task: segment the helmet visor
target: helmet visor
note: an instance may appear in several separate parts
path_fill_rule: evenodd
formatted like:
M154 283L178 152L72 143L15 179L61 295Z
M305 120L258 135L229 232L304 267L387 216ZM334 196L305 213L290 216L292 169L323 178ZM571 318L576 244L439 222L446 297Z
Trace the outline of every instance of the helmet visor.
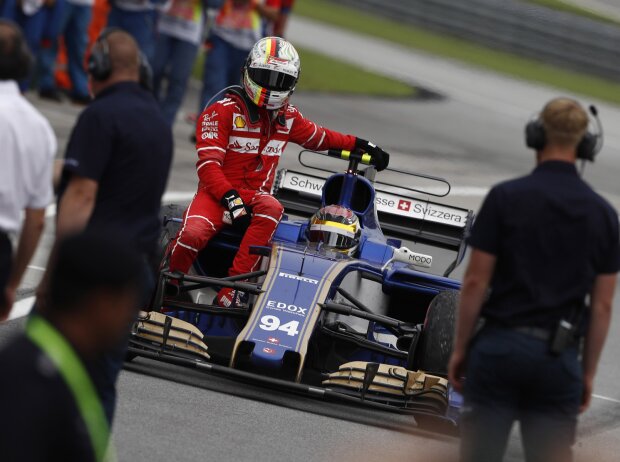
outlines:
M294 76L268 69L250 68L249 67L248 72L249 77L257 84L271 91L275 91L279 92L290 91L294 88L296 80Z
M335 232L314 230L309 232L309 241L317 243L322 242L324 246L331 249L346 250L353 248L357 243L355 238L349 237Z

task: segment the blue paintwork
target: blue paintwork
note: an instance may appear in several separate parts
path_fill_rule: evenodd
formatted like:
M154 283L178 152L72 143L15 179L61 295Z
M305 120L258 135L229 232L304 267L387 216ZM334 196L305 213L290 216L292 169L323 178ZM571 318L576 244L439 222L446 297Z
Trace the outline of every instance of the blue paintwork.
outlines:
M318 256L311 253L307 254L299 248L277 246L281 260L276 268L273 280L264 286L265 294L258 300L253 309L258 313L258 321L243 339L255 344L250 360L260 366L276 367L280 366L285 350L300 352L305 346L301 340L308 331L314 329L314 324L311 320L313 313L320 309L317 304L324 301L317 296L330 281L323 279L339 260L325 256ZM288 326L289 331L277 330L269 330L269 322L260 322L268 316L271 320L278 319L278 326Z
M347 204L340 203L354 211L360 220L363 230L363 234L362 239L373 238L386 242L386 239L381 230L377 215L376 206L376 194L371 182L362 176L353 175L346 173L341 174L335 174L328 178L324 185L322 195L322 206L331 205L327 203L327 192L337 184L341 182L346 192L341 193L341 200L343 196L347 199ZM354 188L367 191L369 198L365 208L361 209L357 209L351 206Z
M354 189L357 177L346 173L343 177L343 184L340 193L339 204L347 208L352 209L354 208L352 204L353 197L354 193Z
M359 256L358 254L360 260L378 264L382 266L393 256L393 247L388 244L384 241L381 241L374 238L366 238L360 247Z
M395 263L392 267L385 272L383 286L386 291L393 289L400 289L409 290L413 292L422 292L432 294L436 294L447 289L460 290L460 282L452 279L423 272L417 271L401 263Z
M380 269L392 256L394 248L400 246L400 241L385 238L378 223L374 188L366 178L347 173L333 175L327 180L323 189L322 204L326 206L326 191L340 184L340 203L352 209L358 215L362 228L359 251L355 259L314 248L306 248L306 237L307 221L282 220L273 236L274 249L271 258L276 258L275 267L263 285L264 294L258 298L253 308L253 317L242 340L253 343L254 347L249 358L255 367L276 370L280 368L286 351L301 352L305 350L318 318L319 303L325 301L318 295L326 288L327 299L333 297L338 286L349 272L362 270L380 276L383 280L383 290L388 293L394 289L403 289L415 293L436 294L443 290L460 288L460 284L455 280L414 270L404 264L396 263L384 273ZM207 335L238 336L241 329L237 323L224 320L221 316L203 315L199 316L178 312L178 316L195 324ZM402 359L384 354L358 348L349 360L373 361L390 364L403 365ZM367 333L367 339L389 347L389 343L380 341L377 335L389 333L381 326L370 321ZM351 206L355 199L354 193L365 188L369 200L363 210L357 210ZM450 398L451 410L460 407L462 403L461 397L451 391ZM221 242L223 248L237 249L229 243ZM203 272L199 264L194 267L199 273Z
M307 227L307 221L296 221L282 220L278 226L274 235L274 242L283 242L296 243L304 241Z

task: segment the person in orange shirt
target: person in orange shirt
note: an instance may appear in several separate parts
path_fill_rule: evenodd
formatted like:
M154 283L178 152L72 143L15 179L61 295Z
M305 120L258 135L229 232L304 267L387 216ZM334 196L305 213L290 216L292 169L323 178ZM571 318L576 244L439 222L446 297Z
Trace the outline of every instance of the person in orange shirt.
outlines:
M105 28L110 7L108 0L94 0L92 11L92 18L88 30L88 43L87 50L90 50L104 28ZM68 60L66 48L63 40L60 40L59 47L58 56L56 61L54 77L57 88L64 90L70 91L72 87L71 79L68 72L67 63Z
M40 64L41 72L39 94L43 98L60 101L61 97L56 87L54 76L54 69L58 52L58 37L63 35L68 57L68 70L72 85L70 96L73 102L80 104L87 104L91 100L88 88L88 79L85 66L85 58L88 42L87 32L92 15L93 0L66 0L59 26L59 34L51 39L51 45L41 50L40 57Z

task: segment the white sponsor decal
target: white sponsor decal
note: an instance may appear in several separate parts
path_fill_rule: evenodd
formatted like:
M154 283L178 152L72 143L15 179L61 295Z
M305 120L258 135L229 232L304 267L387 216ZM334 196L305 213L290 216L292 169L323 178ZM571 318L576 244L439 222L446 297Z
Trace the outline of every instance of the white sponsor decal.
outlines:
M295 314L301 316L306 316L307 308L303 308L295 305L277 301L269 300L266 305L267 308L270 308L275 310L284 311Z
M259 324L259 328L266 331L281 331L286 332L288 336L295 336L300 333L298 329L299 325L299 321L291 321L285 324L281 324L281 320L276 316L270 315L266 315L261 318L261 323ZM272 354L275 350L268 349L272 351L265 351L268 353ZM275 342L269 342L275 344Z
M286 145L286 141L272 140L267 143L267 144L262 150L261 154L268 156L280 156L282 153Z
M291 173L287 171L282 180L280 188L290 189L302 192L308 193L321 198L324 181L321 179Z
M279 128L277 131L277 133L286 134L290 133L294 119L292 118L286 120L286 126L284 127Z
M318 280L305 277L292 274L284 272L280 272L278 277L282 277L296 280L309 283L311 284L318 285L319 281Z
M408 255L408 260L411 265L420 266L430 268L433 260L432 256L421 254L416 253L412 253Z
M203 122L207 121L207 122L211 120L212 119L217 117L217 113L214 109L211 114L206 114L206 113L202 116Z
M250 138L236 137L230 137L229 140L228 149L237 152L241 153L254 154L258 154L259 144L259 140Z
M388 265L393 262L396 261L405 263L409 265L427 268L431 268L433 260L433 258L431 255L427 255L414 252L406 247L402 247L397 249L394 249L392 258L384 265L383 269L387 268Z
M217 114L214 110L211 114L203 114L201 122L201 139L204 140L209 139L213 140L218 139L219 121L211 119L217 118Z
M457 227L464 227L466 223L468 214L466 210L455 208L449 206L426 202L418 199L414 199L380 191L377 191L376 198L376 204L377 210L382 212L397 215L449 225ZM306 193L317 197L321 197L324 183L323 179L288 171L284 173L279 187Z

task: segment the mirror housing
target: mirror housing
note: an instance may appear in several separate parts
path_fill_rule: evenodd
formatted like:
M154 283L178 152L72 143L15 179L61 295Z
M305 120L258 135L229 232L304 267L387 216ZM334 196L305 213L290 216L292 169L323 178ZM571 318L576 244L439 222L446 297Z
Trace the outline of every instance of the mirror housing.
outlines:
M385 264L382 270L386 269L388 265L394 262L401 262L411 266L426 268L431 268L433 260L433 256L414 252L406 247L401 247L394 249L392 258Z

